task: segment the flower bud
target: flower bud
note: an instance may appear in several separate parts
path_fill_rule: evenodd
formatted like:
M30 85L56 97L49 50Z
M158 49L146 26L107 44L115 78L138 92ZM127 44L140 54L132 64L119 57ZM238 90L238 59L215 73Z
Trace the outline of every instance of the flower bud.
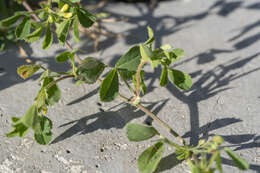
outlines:
M53 21L54 21L52 16L50 15L49 14L48 21L49 23L53 23Z
M71 18L72 17L72 13L70 12L68 13L64 13L63 16L65 18Z
M69 5L67 4L63 5L63 6L60 11L61 12L65 12L69 9Z

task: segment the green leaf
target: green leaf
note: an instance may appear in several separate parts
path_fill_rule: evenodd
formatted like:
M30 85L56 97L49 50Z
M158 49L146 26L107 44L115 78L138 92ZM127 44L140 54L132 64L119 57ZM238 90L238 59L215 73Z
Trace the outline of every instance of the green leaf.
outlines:
M78 18L75 18L73 24L73 32L74 40L78 42L80 42L79 31L78 26L79 28L78 24L79 20L78 22Z
M130 71L132 71L136 72L140 63L141 59L139 48L138 46L135 46L131 48L127 53L120 57L120 58L117 62L115 66L118 69L124 69Z
M127 136L130 141L134 141L137 142L149 139L156 135L157 134L159 134L156 129L150 126L146 126L138 124L132 123L130 124L128 124L126 128L127 132Z
M0 20L0 25L4 27L7 27L17 22L18 20L22 15L19 13L18 13L14 15L1 21Z
M41 86L45 89L46 89L46 99L47 105L52 105L56 103L60 100L61 96L61 92L59 88L56 84L48 88L46 88L49 84L54 81L54 79L49 77L45 78L43 82L43 86Z
M59 77L62 75L56 72L51 71L48 69L45 71L44 71L40 77L40 81L44 80L44 78L49 77L54 78L55 77Z
M122 69L118 69L118 72L121 78L125 80L126 80L132 79L132 76L136 74L136 72L134 71L130 71Z
M106 102L108 102L113 100L117 97L119 89L119 82L117 73L117 69L113 69L106 77L103 81L100 87L100 93L99 91L100 96L100 100Z
M65 51L67 52L64 52L60 54L56 57L56 61L60 63L63 63L67 61L72 57L70 56L74 56L71 52Z
M43 27L40 27L37 29L32 33L25 38L25 42L26 41L29 43L31 43L38 40L41 36L43 31Z
M48 24L46 31L43 43L43 49L48 49L52 44L53 40L53 36L49 25Z
M163 67L162 72L160 78L160 86L164 86L167 85L168 81L168 73L167 68L165 65L164 68Z
M146 45L142 45L141 43L140 47L140 51L142 59L142 60L147 61L149 61L152 56L152 50L148 47Z
M57 32L58 39L61 44L64 45L65 42L67 38L68 32L69 34L69 29L71 24L71 20L67 20L63 21L60 25L57 26L56 34Z
M23 65L19 67L18 66L17 73L24 79L26 79L30 77L41 68L40 67L39 65Z
M179 48L175 48L177 49L173 49L172 51L177 57L181 57L184 56L184 50Z
M23 124L23 123L19 121L20 119L21 118L13 117L12 118L13 123L12 125L14 129L10 132L5 135L8 137L13 137L17 136L24 137L28 131L29 128ZM20 123L17 123L18 122Z
M34 104L33 104L26 113L19 121L19 122L23 122L23 123L26 127L31 128L35 127L35 126L38 122L38 109L36 105Z
M27 17L25 17L22 21L16 28L16 29L15 33L17 38L22 39L29 35L30 34L31 24L31 19Z
M90 57L84 59L82 63L78 68L78 76L79 80L83 81L89 84L91 84L95 83L98 79L100 75L101 75L105 68L105 65L100 61L94 58Z
M223 173L223 170L221 165L221 161L220 152L218 152L216 158L215 162L216 160L216 166L220 173Z
M159 142L145 150L139 157L138 160L138 167L141 173L153 173L156 169L159 163L162 158L164 151L164 143L160 142Z
M38 123L34 129L34 136L36 141L40 144L44 145L48 144L51 140L52 138L52 134L51 130L52 128L52 124L51 120L46 117L41 115L40 117L39 115L39 119Z
M178 88L185 90L186 90L190 89L192 85L192 80L190 76L186 73L181 71L172 69L168 69L168 74L169 78L173 84L174 83Z
M46 74L42 77L43 81L42 87L38 93L37 97L35 99L38 107L40 108L52 105L56 103L60 100L61 96L61 92L59 88L56 84L50 87L48 87L49 84L54 81L54 78L52 77L47 77L48 74Z
M172 61L172 63L177 61L181 59L184 55L184 50L177 48L175 49L174 49L170 52L169 53L170 58Z
M238 168L242 170L246 170L249 169L249 164L243 159L239 156L234 153L231 149L225 147L224 149L229 156L233 161Z
M154 41L154 34L152 29L148 26L147 28L148 32L149 39L144 43L147 45L152 44Z
M170 44L165 44L159 47L161 48L161 49L165 51L173 48L172 47Z
M81 25L86 28L87 28L93 25L93 24L96 20L96 17L95 16L91 14L87 11L84 9L81 8L77 9L77 16Z

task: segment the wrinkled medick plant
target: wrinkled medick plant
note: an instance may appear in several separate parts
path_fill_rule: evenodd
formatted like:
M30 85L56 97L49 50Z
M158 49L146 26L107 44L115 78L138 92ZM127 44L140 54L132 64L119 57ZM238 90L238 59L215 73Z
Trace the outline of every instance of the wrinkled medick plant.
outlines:
M56 56L56 62L63 63L69 60L73 70L62 72L55 72L45 68L42 65L33 63L19 67L17 71L20 76L24 79L28 78L38 71L43 71L40 77L41 87L36 96L32 105L23 117L12 117L13 129L6 137L25 136L30 128L34 133L34 137L37 142L44 145L50 143L52 136L52 122L47 116L48 108L58 102L61 97L61 92L58 86L58 82L68 78L74 78L78 85L83 84L92 84L96 82L100 82L100 88L99 92L100 100L104 102L110 102L117 98L121 98L125 102L130 104L141 110L157 122L169 132L178 141L173 141L160 134L153 126L131 123L126 126L126 133L129 140L136 142L147 140L153 137L157 137L156 143L148 148L139 156L138 165L140 172L145 173L150 173L154 172L163 156L166 144L174 148L178 160L185 161L193 173L212 173L216 171L223 172L221 164L221 154L224 150L239 169L245 170L250 167L244 160L234 153L228 148L221 146L223 142L223 138L219 136L215 136L206 141L203 139L199 141L197 146L188 145L182 137L167 124L140 104L141 98L146 92L146 88L144 78L145 72L143 69L144 65L149 64L154 68L161 66L160 86L166 86L169 81L178 88L182 90L187 90L191 87L192 83L191 77L186 73L169 67L184 55L184 51L178 48L174 48L168 44L163 45L158 48L153 48L154 36L152 29L148 26L148 40L129 49L117 62L114 67L110 67L97 59L89 56L82 61L77 54L78 49L73 49L67 41L67 37L72 28L73 36L76 41L80 41L79 32L79 25L86 28L90 27L96 22L98 15L92 14L80 6L79 0L49 0L41 5L41 9L33 11L25 1L20 1L28 11L21 11L17 12L12 16L1 21L1 26L8 27L16 24L16 37L30 43L36 41L44 34L43 44L42 49L48 49L52 44L54 35L58 38L60 44L66 46L68 50ZM133 96L129 99L119 93L119 80L122 80ZM100 77L107 67L109 71L103 80Z

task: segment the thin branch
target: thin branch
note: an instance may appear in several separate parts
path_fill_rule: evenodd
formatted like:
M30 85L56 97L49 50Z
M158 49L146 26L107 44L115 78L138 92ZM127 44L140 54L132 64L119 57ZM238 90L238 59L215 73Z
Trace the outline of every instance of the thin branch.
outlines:
M175 131L166 123L163 121L158 117L150 111L143 106L144 105L139 104L135 105L135 106L141 110L154 120L156 121L165 128L166 128L166 130L179 140L182 143L180 144L186 145L185 140ZM131 104L130 99L129 99L126 97L120 94L119 95L119 96L123 101L128 103Z
M53 81L46 86L45 89L48 89L59 82L60 81L65 79L74 77L74 75L67 75L62 77L61 77Z
M32 12L33 12L33 11L29 4L24 0L22 3L22 4L26 9L27 11ZM71 45L70 45L68 41L65 41L65 45L66 47L69 51L73 51L73 49ZM33 13L34 14L31 14L35 21L39 22L41 21L39 17ZM76 60L77 60L80 65L82 63L82 59L78 56L79 55L75 53ZM56 32L52 29L51 31L54 33Z

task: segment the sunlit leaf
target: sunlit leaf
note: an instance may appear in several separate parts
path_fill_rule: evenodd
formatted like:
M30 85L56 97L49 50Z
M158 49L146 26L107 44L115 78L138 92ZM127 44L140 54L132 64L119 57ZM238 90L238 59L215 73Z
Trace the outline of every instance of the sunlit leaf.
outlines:
M25 17L22 21L16 28L16 29L15 33L17 38L22 39L29 35L30 34L31 24L31 19L27 17Z
M150 126L140 125L141 124L130 123L132 124L128 124L126 128L127 132L127 136L130 141L134 141L136 142L146 140L151 138L157 134L159 134L156 129Z
M150 48L145 45L140 44L142 45L138 46L140 47L140 51L141 55L143 61L149 61L152 56L152 52Z
M43 43L43 49L48 49L52 44L53 40L53 36L49 25L48 24L46 31Z
M222 164L221 166L221 161L220 152L218 152L216 158L215 162L216 160L216 166L220 173L223 173Z
M146 45L150 45L151 44L154 42L154 34L152 28L148 26L147 29L149 38L145 43Z
M58 38L59 41L63 46L67 38L67 34L68 35L71 22L71 20L64 20L62 23L57 26L57 30L56 31Z
M159 163L162 158L164 151L164 143L160 142L157 142L156 144L152 146L147 149L139 156L138 161L138 167L141 173L153 173L156 169Z
M56 57L56 61L60 63L63 63L67 61L72 57L70 56L74 56L73 55L71 52L65 51L67 52L64 52L60 54Z
M18 13L10 17L0 21L0 25L5 26L3 27L7 27L17 22L18 20L22 15L23 14Z
M18 121L23 122L24 125L31 128L35 127L36 123L37 125L38 119L38 109L36 105L34 103L28 110L24 116Z
M19 122L20 118L14 117L12 117L13 125L12 123L13 129L13 130L5 135L8 137L13 137L17 136L24 137L28 131L29 128L26 126L21 122ZM18 122L20 123L17 123Z
M190 89L192 85L192 80L190 76L186 73L178 70L172 69L168 69L168 74L169 78L173 84L174 83L178 88L185 90L186 90Z
M37 29L32 33L28 35L25 39L25 41L29 42L30 43L31 43L38 40L41 36L43 31L43 29L44 28L40 27Z
M79 20L78 22L78 18L75 18L73 24L73 32L74 40L78 42L80 42L79 31L79 29L78 26L79 28L78 24Z
M138 46L135 46L131 48L127 53L120 57L120 58L117 62L115 66L116 68L120 69L124 69L129 71L133 71L136 72L140 63L141 59L139 48Z
M51 128L52 130L52 124L51 120L46 117L41 115L40 117L39 115L39 120L35 128L34 129L34 136L36 141L40 144L45 145L49 143L51 141L52 135Z
M231 149L225 147L224 149L229 156L233 161L238 168L242 170L246 170L249 169L249 166L247 162L239 156L234 153Z
M160 86L163 86L167 85L168 81L168 73L167 68L168 67L164 66L161 73L160 82Z
M112 101L113 100L117 97L119 89L119 83L118 79L117 70L115 69L113 69L105 78L102 83L100 87L100 93L99 91L100 96L100 100L106 102Z

